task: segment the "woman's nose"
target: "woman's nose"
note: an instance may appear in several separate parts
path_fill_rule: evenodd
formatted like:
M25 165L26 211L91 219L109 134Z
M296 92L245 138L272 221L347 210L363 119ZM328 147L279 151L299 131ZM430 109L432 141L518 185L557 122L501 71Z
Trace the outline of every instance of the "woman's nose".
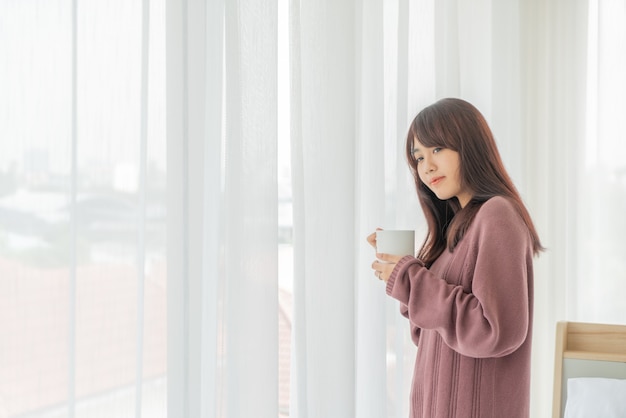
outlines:
M434 171L435 168L433 163L430 159L426 159L426 157L423 161L423 167L424 173L429 173L433 171Z

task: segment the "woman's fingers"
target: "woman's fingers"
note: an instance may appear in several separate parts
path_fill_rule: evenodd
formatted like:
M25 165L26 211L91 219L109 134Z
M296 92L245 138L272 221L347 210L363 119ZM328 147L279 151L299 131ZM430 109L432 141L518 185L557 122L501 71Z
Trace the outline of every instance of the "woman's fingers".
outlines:
M376 242L377 244L376 237L376 232L374 232L366 237L368 242L372 247L376 248ZM382 228L376 228L376 231L378 231L382 230Z
M375 232L367 236L367 241L372 247L376 248L376 234Z
M391 263L395 264L403 257L401 256L394 255L390 254L378 253L376 255L377 259L382 261L386 263Z
M374 275L379 279L387 282L396 265L396 262L385 262L378 259L373 262L371 266L374 271ZM395 255L390 257L396 257ZM384 256L385 254L381 254Z

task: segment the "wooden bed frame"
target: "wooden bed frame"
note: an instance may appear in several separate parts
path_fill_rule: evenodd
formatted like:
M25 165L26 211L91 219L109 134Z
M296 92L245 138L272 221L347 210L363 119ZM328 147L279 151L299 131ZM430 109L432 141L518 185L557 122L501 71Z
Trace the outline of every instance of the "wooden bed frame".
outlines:
M626 379L626 326L620 325L597 324L574 322L558 322L556 330L555 363L553 407L553 418L562 418L564 413L567 393L567 379L574 377L602 377Z

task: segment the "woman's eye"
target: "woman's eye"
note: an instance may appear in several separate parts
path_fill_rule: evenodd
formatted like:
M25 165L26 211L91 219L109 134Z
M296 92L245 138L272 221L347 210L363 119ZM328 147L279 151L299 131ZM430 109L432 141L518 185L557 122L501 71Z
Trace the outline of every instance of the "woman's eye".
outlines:
M443 148L439 147L435 148L434 147L433 153L437 153L443 150Z
M414 158L416 163L420 163L423 159L423 157L419 156L420 157L416 157Z

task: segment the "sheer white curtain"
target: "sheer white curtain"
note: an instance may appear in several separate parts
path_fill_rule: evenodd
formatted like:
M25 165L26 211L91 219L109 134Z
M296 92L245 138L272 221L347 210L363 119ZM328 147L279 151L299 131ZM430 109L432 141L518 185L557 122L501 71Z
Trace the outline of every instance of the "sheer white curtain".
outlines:
M170 416L227 416L231 417L278 416L278 348L277 211L276 86L277 12L276 1L227 2L223 1L167 1L168 163L169 175L168 281L168 357L170 385L168 407Z
M576 203L578 208L576 227L578 237L576 250L578 255L575 274L576 286L572 292L569 317L595 322L626 323L626 313L617 295L623 294L626 289L626 265L624 261L624 243L622 238L626 232L626 223L623 216L626 205L626 165L624 161L626 146L623 138L626 122L622 116L626 110L626 59L621 52L626 44L626 32L624 24L626 17L626 6L621 1L590 1L590 33L588 69L589 74L587 119L588 123L585 140L579 148L585 157L579 159Z
M165 416L167 387L166 328L165 180L166 176L164 118L164 1L27 1L0 1L0 183L0 417L24 417Z
M577 240L583 239L574 224L580 208L577 204L582 144L585 138L586 66L588 6L587 1L566 2L562 1L540 2L523 2L521 9L522 23L522 69L524 73L523 105L523 150L526 156L523 168L523 191L546 250L535 263L535 318L532 381L532 416L548 416L551 403L555 322L568 318L567 312L571 312L571 295L578 285L575 278L577 260L586 257L575 249Z
M355 265L354 260L355 238L355 155L359 146L355 139L355 63L354 32L357 19L354 2L315 1L291 2L292 68L292 146L294 213L294 378L292 382L295 416L307 417L324 416L354 416Z

